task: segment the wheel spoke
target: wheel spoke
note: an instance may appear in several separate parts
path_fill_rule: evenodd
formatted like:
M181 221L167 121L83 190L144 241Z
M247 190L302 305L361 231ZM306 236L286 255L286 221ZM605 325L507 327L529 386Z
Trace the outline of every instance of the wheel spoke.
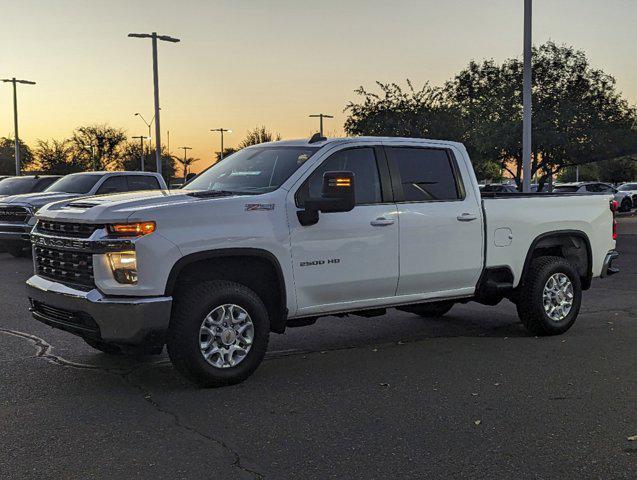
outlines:
M254 326L251 318L247 311L239 305L231 304L225 304L216 307L204 318L200 327L199 339L201 354L208 363L216 368L230 368L236 366L244 360L250 351L254 337Z

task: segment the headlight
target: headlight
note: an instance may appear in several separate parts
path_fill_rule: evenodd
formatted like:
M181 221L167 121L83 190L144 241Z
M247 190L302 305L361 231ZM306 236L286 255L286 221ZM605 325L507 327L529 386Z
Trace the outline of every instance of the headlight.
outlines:
M112 272L115 279L118 283L127 284L136 284L138 279L137 272L136 253L133 251L127 252L108 253L107 255Z
M118 237L137 237L147 235L152 233L156 230L156 226L155 222L150 221L148 222L141 222L117 224L108 225L107 227L110 235Z

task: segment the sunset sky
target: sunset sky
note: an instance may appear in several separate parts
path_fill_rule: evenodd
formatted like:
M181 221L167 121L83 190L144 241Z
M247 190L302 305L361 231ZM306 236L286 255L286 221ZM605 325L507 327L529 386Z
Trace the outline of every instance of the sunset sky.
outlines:
M326 133L343 135L344 107L359 85L373 87L374 80L441 84L473 59L493 58L498 60L522 54L523 0L402 0L386 1L366 0L241 0L191 1L2 0L2 28L0 32L0 78L15 77L36 81L38 85L19 88L21 138L31 144L37 139L67 138L76 126L98 122L125 129L130 136L147 133L147 127L133 114L139 111L149 120L153 113L151 53L150 40L127 39L127 32L156 32L181 38L180 44L160 43L159 54L162 139L166 143L166 131L170 130L170 147L175 155L181 145L193 147L191 155L202 159L195 171L209 164L219 146L219 136L208 131L221 126L234 130L225 140L229 147L241 141L247 130L261 124L287 138L307 137L318 128L318 120L307 118L308 113L332 113L336 118L326 121ZM534 0L534 44L550 40L573 45L587 52L592 64L617 77L618 87L632 103L637 103L637 2L633 0ZM0 84L0 136L13 136L11 84Z

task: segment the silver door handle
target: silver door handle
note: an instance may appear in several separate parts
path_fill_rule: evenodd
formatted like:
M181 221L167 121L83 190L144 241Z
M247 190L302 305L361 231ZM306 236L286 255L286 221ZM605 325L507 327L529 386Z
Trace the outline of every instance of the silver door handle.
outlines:
M390 219L387 219L383 217L380 217L376 219L371 221L370 224L373 226L389 226L395 224L394 220Z
M457 220L463 222L467 222L475 220L478 218L477 215L465 212L460 215L457 216Z

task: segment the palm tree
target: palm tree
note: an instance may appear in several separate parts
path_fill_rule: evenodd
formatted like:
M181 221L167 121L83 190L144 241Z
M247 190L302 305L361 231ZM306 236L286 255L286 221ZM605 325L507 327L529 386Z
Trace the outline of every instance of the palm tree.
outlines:
M194 158L190 157L183 159L185 158L180 158L176 156L171 157L183 165L183 174L184 182L185 182L191 165L196 162L200 160L199 158Z

